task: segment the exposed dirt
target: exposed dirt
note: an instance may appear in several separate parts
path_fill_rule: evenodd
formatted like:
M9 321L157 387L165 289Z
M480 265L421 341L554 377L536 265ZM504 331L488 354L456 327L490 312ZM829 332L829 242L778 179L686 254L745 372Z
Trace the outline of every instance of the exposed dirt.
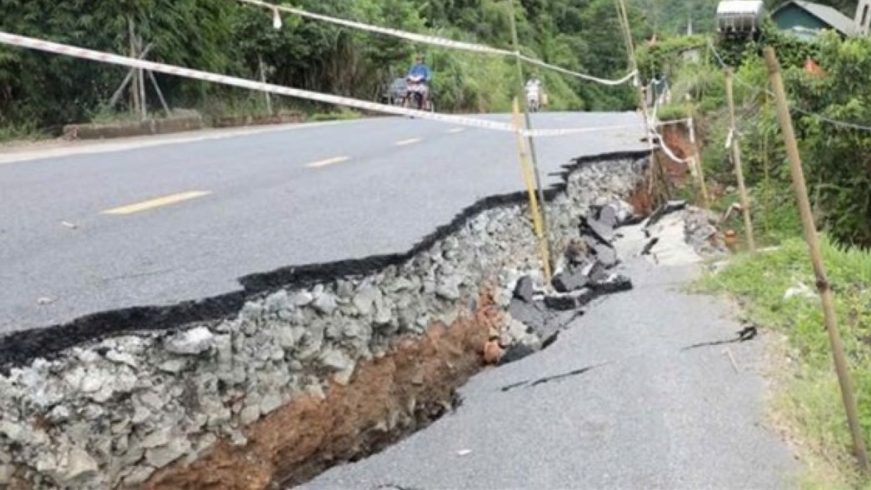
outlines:
M685 124L681 123L664 124L660 131L663 142L672 152L678 158L683 160L691 156L695 155L697 150L690 141L688 130ZM690 177L690 171L689 166L685 163L676 162L667 156L664 152L658 151L657 154L664 167L671 182L680 187L684 186Z
M653 211L656 205L649 189L647 182L641 181L636 187L636 188L625 200L631 205L637 214L643 216L649 216Z
M248 444L243 447L235 447L226 440L220 441L211 453L190 465L178 463L155 474L143 487L149 490L206 489L255 490L302 484L328 468L345 462L358 460L381 450L415 431L423 428L460 403L456 390L484 366L483 353L491 328L497 328L503 320L503 312L494 305L490 288L485 287L480 294L477 310L461 317L451 325L433 324L422 338L406 338L398 341L389 355L358 366L350 383L346 387L333 383L323 399L316 396L301 396L246 429Z

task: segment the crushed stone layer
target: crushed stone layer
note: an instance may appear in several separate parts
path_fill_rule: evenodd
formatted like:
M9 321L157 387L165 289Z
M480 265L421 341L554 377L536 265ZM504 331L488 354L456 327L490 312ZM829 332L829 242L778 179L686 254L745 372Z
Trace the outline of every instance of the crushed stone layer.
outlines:
M479 374L460 390L465 402L456 412L381 453L357 463L336 467L300 488L308 490L398 488L422 490L500 488L531 489L599 488L608 489L795 488L797 465L784 442L765 427L763 403L767 386L761 373L765 335L750 341L682 350L699 343L732 339L741 326L732 319L734 312L718 298L684 294L680 288L700 272L700 257L680 239L682 224L679 212L660 221L663 241L652 249L665 259L658 265L654 256L635 257L622 267L636 284L632 291L603 299L561 335L551 348L506 366ZM626 230L626 238L618 248L640 250L644 236Z

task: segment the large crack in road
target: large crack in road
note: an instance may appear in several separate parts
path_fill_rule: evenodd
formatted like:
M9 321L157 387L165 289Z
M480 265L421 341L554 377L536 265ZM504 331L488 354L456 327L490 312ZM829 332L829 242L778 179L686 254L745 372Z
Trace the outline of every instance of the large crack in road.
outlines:
M334 489L412 488L421 490L497 488L609 488L620 489L653 488L790 488L798 468L785 443L766 426L763 405L766 383L756 367L764 361L764 333L733 321L731 308L715 298L686 294L681 287L700 272L702 258L696 251L709 250L709 244L697 242L700 211L688 208L661 216L659 224L626 228L615 244L624 262L618 270L632 278L635 288L588 306L586 314L571 321L550 348L475 376L459 391L465 402L456 411L382 452L352 464L337 466L298 488L309 490ZM716 347L729 345L729 358ZM734 358L739 358L744 369L734 369ZM656 245L648 247L650 237L658 237Z

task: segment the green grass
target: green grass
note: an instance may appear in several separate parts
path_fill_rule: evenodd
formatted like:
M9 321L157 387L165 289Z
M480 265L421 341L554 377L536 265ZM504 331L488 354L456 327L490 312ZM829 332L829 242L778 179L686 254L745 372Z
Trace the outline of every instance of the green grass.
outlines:
M0 124L0 143L5 143L15 141L35 141L49 137L46 133L40 130L34 125L4 125Z
M314 113L307 119L312 122L334 121L339 120L353 120L362 117L359 112L345 108L340 108L339 110L326 113Z
M691 106L687 104L673 103L671 104L664 105L659 108L657 114L657 119L664 122L684 119L690 116Z
M799 239L787 239L777 251L752 256L739 254L725 270L703 278L695 286L696 290L727 293L736 297L744 304L751 319L761 326L779 331L788 338L788 352L793 361L775 367L778 389L772 405L772 412L778 424L795 440L806 469L801 481L804 488L871 488L871 480L860 478L858 474L837 381L832 364L830 349L819 300L814 296L809 298L797 296L784 300L784 293L799 282L813 288L814 280L805 242ZM856 392L862 427L867 441L871 438L871 312L871 253L840 249L823 236L823 253L830 283L834 286L836 313ZM776 357L786 359L785 352Z

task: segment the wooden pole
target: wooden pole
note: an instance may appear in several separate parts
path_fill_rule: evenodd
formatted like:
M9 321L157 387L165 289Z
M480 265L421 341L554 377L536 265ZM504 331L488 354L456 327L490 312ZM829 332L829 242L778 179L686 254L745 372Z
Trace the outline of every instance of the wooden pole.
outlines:
M651 172L659 178L662 184L667 199L671 199L671 190L666 176L661 165L654 152L654 145L652 140L654 132L653 127L654 121L651 120L648 110L643 88L641 85L634 44L631 33L631 26L630 26L624 0L616 0L618 13L620 22L622 28L631 70L635 73L634 85L636 90L637 103L642 115L645 127L645 135L650 153Z
M155 91L157 94L160 102L167 116L170 116L171 111L167 103L156 79L152 71L146 71L147 74L154 87Z
M131 110L134 114L140 112L140 92L138 86L138 78L134 72L130 87L131 93ZM138 58L137 51L134 20L132 16L128 16L128 27L130 51L130 58Z
M697 184L700 190L704 209L710 209L710 198L706 184L705 177L696 139L694 120L692 116L690 116L687 123L689 130L690 141L694 149L694 155L691 160L691 164L697 177Z
M120 98L123 94L124 90L133 78L136 71L136 68L129 70L127 74L119 86L113 94L109 102L109 106L110 108L115 106ZM153 47L153 43L149 43L142 52L138 53L138 59L144 59Z
M147 106L146 87L144 75L144 70L140 69L138 71L138 85L140 93L140 108L141 110L140 115L142 120L145 120L147 117ZM141 51L143 47L143 43L141 37L137 36L137 53Z
M780 67L773 48L764 47L764 55L774 93L778 116L790 165L794 189L798 202L802 222L824 314L825 322L841 392L855 451L860 467L865 474L869 474L869 462L855 402L852 384L836 322L832 293L827 278L816 228L811 211L802 165L780 72Z
M754 233L750 213L751 213L750 204L744 180L738 134L736 127L735 109L733 95L733 76L731 68L725 68L726 93L730 120L730 140L731 152L737 179L747 241L750 252L754 254L756 250Z
M513 48L517 54L515 57L518 81L517 82L518 98L523 97L524 102L522 105L524 117L525 127L531 130L532 126L531 118L528 109L528 105L524 96L524 80L522 63L519 56L520 48L515 16L515 0L508 0L509 4L509 17ZM546 206L541 181L536 148L534 138L530 135L527 139L532 165L534 172L538 196L538 200L541 206L541 215L543 231L545 238L548 252L547 256L550 261L554 254L551 238L549 231ZM554 264L549 262L547 266L549 269L553 269Z
M261 83L266 84L266 79L265 66L261 55L258 53L258 59L260 78ZM272 115L273 113L272 105L271 100L271 96L269 91L264 90L265 100L268 114Z

